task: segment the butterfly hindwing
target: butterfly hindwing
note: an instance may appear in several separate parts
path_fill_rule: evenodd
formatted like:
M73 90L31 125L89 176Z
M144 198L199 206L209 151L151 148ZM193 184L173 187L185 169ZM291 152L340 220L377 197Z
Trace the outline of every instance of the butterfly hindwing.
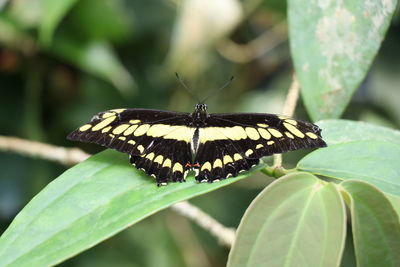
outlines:
M233 142L229 140L216 140L212 142L206 142L200 145L195 158L194 162L199 165L196 172L196 180L200 182L206 181L209 182L237 176L240 172L248 170L259 163L259 159L251 159L246 157L242 149Z
M143 169L147 174L156 178L157 183L160 184L166 183L170 181L177 182L184 181L188 168L187 166L190 162L191 157L190 150L190 144L181 141L169 140L165 140L161 147L150 148L143 154L139 156L130 156L130 162L139 169Z

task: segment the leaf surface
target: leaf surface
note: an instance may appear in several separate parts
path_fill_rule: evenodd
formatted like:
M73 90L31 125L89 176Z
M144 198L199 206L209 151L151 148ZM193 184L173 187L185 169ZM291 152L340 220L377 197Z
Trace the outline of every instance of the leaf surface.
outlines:
M329 146L325 148L317 150L307 155L298 162L297 169L342 180L355 179L366 181L376 186L381 190L387 193L400 196L400 170L399 166L400 158L400 145L385 141L355 141L351 142Z
M400 225L399 218L389 201L381 191L365 182L352 180L354 181L345 181L340 184L346 193L347 202L350 208L353 236L357 261L357 266L363 267L384 266L400 266Z
M302 88L301 93L308 111L313 120L319 120L329 118L337 118L343 113L353 94L365 76L382 42L397 4L397 0L377 1L366 1L362 0L344 1L329 0L323 1L314 1L290 0L288 11L290 45L296 73Z
M16 217L4 234L0 238L0 266L46 266L56 264L95 245L105 239L150 215L177 202L191 198L230 184L249 176L251 171L237 177L210 184L205 183L197 184L191 176L186 183L172 183L167 186L157 187L153 179L130 165L126 155L110 150L106 150L71 168L44 188Z
M322 129L322 134L323 138L327 143L329 145L351 142L352 141L365 141L369 140L378 141L385 141L400 145L400 131L372 124L359 121L343 120L332 119L330 120L325 120L317 122L318 126Z
M306 173L292 173L281 178L273 183L261 192L248 208L239 226L235 243L229 255L228 267L245 266L294 266L298 267L307 266L339 266L344 246L346 227L346 217L344 203L334 184L323 182L313 175Z

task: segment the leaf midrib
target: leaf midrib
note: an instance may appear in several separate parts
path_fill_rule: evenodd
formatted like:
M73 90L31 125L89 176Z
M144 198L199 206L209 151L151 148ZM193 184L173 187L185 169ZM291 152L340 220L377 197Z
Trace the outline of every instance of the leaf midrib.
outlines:
M287 257L285 257L285 261L284 266L286 267L291 266L290 261L291 263L291 257L294 252L295 246L299 237L300 230L300 226L305 219L305 216L308 212L311 205L312 200L318 191L319 190L311 190L311 193L307 199L306 203L303 210L304 210L300 217L299 222L296 226L295 229L295 233L291 243L289 247Z
M259 232L262 233L272 219L275 214L279 211L279 207L281 207L284 203L285 202L281 202L278 206L276 206L275 210L271 213L269 217L265 222L261 228ZM251 266L249 263L255 252L255 251L253 248L250 252L248 257L247 258L246 266ZM259 246L255 245L258 243L261 237L259 234L254 242L254 245L251 247L255 248ZM291 196L295 197L294 196L299 194L302 193L302 192L310 189L311 188L307 187L302 190L297 191L294 195ZM307 201L308 203L308 200Z

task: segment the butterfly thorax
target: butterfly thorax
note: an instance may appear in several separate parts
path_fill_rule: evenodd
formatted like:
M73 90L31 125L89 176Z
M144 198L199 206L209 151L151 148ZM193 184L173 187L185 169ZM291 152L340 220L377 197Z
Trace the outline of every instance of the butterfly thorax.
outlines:
M209 115L207 112L207 105L205 104L196 104L195 109L196 110L192 113L193 123L195 127L201 127L206 125L206 121L209 116Z

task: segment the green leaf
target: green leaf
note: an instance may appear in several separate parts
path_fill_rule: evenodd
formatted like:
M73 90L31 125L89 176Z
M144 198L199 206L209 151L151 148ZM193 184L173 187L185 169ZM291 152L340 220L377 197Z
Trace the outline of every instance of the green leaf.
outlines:
M323 138L327 143L329 145L351 142L352 141L370 140L381 141L385 141L400 145L400 132L389 128L378 126L371 124L363 122L346 120L325 120L317 123L322 130L322 134Z
M89 73L107 81L110 82L124 94L131 94L136 86L134 79L121 63L110 46L103 42L100 42L85 44L80 43L75 40L60 36L54 39L54 43L50 52L67 61L75 65L81 69Z
M70 13L66 22L68 24L68 28L74 32L74 35L81 40L90 41L102 41L106 40L110 42L120 41L124 41L132 31L133 26L128 20L129 16L127 12L129 9L129 4L124 3L122 0L115 0L111 1L107 0L85 0L83 1L79 1Z
M61 1L47 0L42 1L42 6L43 10L41 19L39 27L39 38L43 46L49 46L55 29L62 19L78 0L65 0Z
M353 94L365 76L378 50L386 32L397 3L397 0L379 1L366 1L362 0L344 1L329 0L325 1L312 1L290 0L288 9L290 44L296 72L302 88L302 96L308 111L313 120L318 120L326 118L336 118L340 116L349 102Z
M400 145L384 141L354 141L351 142L329 146L325 148L317 150L307 155L298 162L297 167L298 169L325 176L344 180L351 179L359 179L370 183L376 186L383 191L392 194L400 196L400 169L398 168L400 160Z
M385 194L386 196L390 201L394 209L400 218L400 197L395 196L390 194Z
M292 173L281 178L273 183L261 192L248 208L238 228L236 241L229 255L228 266L232 267L241 266L294 266L298 267L305 266L339 266L344 246L346 229L346 217L344 203L334 184L323 182L313 175L305 173Z
M345 195L346 201L349 206L352 220L352 225L353 235L357 265L361 267L368 266L391 266L395 267L400 266L400 223L397 215L389 201L381 191L365 182L352 180L354 181L345 181L340 184L347 194Z
M108 150L98 154L68 170L42 190L17 216L0 239L0 266L44 266L53 265L87 249L148 216L177 202L194 197L238 181L250 175L249 172L238 177L211 184L204 183L198 184L190 177L186 183L172 183L167 186L157 187L154 180L131 166L128 162L127 155L113 151Z

